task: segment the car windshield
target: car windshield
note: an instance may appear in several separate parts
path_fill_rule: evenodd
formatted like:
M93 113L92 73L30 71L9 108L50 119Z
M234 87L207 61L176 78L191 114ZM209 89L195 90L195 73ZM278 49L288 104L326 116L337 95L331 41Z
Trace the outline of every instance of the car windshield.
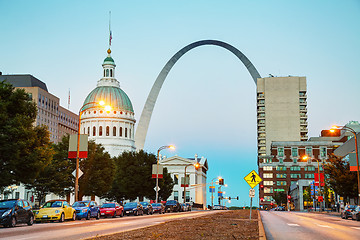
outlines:
M51 202L46 202L43 206L43 208L49 208L62 207L62 201L49 201Z
M141 205L146 206L150 204L146 202L145 202L141 202L140 201Z
M6 209L14 207L17 201L15 200L3 200L1 201L0 202L0 209Z
M128 202L130 203L126 203L124 207L137 207L137 203L133 202Z
M159 203L154 203L150 205L154 206L161 206L161 204Z
M115 203L105 203L100 207L103 208L115 208Z
M176 201L174 200L170 200L166 202L167 205L171 205L176 204Z
M89 204L89 202L75 202L73 205L73 207L87 207Z

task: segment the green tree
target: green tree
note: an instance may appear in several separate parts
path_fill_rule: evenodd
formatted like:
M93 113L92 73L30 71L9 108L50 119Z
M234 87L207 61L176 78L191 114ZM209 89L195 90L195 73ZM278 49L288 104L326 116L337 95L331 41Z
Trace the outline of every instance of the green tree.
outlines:
M281 192L275 192L273 196L274 199L277 205L281 206L281 205L286 203L287 201L287 196L285 192L283 191Z
M112 188L107 195L108 200L115 200L119 202L125 199L135 200L138 196L141 200L145 197L151 199L155 199L155 193L154 189L156 184L154 179L152 177L152 165L156 163L156 156L153 154L149 154L142 150L135 152L124 152L116 158L114 158L116 167L116 173ZM173 186L173 181L169 173L164 169L163 179L159 179L159 185L160 189L159 193L160 199L167 199L171 194Z
M88 148L88 158L81 161L80 168L84 173L79 179L79 185L80 189L79 192L80 200L83 195L90 196L95 195L101 197L105 196L111 188L114 177L115 171L115 167L114 160L110 157L109 153L105 152L104 147L99 144L97 144L93 141L89 141Z
M39 135L43 134L42 128L34 128L33 123L36 117L36 106L27 93L22 89L16 89L11 85L4 82L0 82L0 169L0 189L13 184L25 183L31 183L35 178L43 167L48 164L48 160L45 156L37 157L37 154L45 153L49 149L41 149L41 145L44 141Z
M33 189L38 200L42 203L48 193L53 193L63 197L71 191L74 184L72 173L72 171L75 167L74 161L67 159L69 136L67 135L62 138L62 141L56 144L53 144L53 151L51 162L43 169L32 183L25 185L29 189Z
M351 172L349 162L332 154L329 157L328 163L324 166L325 173L327 176L326 181L329 186L338 194L348 200L350 198L356 198L358 193L357 192L357 177L356 172Z

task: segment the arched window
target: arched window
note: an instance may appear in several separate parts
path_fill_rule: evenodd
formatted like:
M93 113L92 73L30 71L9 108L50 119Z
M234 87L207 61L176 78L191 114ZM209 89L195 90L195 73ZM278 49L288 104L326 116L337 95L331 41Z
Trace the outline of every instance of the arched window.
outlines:
M104 78L106 76L105 72L105 68L104 71Z
M93 130L93 136L96 136L96 127L94 125Z
M106 136L109 136L109 126L107 126L106 129Z
M109 77L109 69L106 69L106 77Z
M99 129L99 136L102 136L102 126L100 126Z
M114 125L113 130L113 136L116 136L116 127Z
M125 138L127 138L127 128L125 128Z
M131 131L131 127L129 130L129 138L132 138Z
M90 135L90 127L88 127L88 131L87 134Z
M119 136L122 137L122 127L120 127Z
M84 126L83 133L83 134L87 133L85 132L85 128Z
M114 70L110 69L110 77L113 77L113 71Z

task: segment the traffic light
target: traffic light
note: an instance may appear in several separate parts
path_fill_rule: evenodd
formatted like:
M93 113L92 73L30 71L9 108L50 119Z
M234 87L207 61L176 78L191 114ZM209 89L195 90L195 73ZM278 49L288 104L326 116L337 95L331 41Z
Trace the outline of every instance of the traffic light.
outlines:
M219 180L219 185L224 185L224 180L225 179L221 178Z
M288 200L288 203L292 202L291 201L291 196L289 195L287 196Z
M239 200L239 199L238 195L236 199Z
M263 201L264 199L265 198L260 198L260 201Z
M260 190L263 190L264 189L264 185L260 185Z
M231 200L231 197L227 198L230 200Z

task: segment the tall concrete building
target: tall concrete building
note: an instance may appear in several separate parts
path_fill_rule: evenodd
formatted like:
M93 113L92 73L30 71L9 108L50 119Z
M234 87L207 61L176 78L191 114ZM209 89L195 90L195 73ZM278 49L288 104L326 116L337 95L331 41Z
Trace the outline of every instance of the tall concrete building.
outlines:
M307 119L307 98L306 77L290 77L276 77L258 78L257 83L257 121L258 143L258 157L261 158L271 155L271 143L274 141L307 141L308 136Z
M0 75L0 81L4 81L11 84L16 88L20 88L25 90L30 96L37 106L37 114L36 119L34 123L35 126L46 125L48 128L50 135L50 141L56 143L60 141L62 137L66 134L73 134L77 133L78 127L78 115L74 113L67 109L60 106L60 99L54 95L49 92L45 83L33 76L29 74L17 74L15 75Z

